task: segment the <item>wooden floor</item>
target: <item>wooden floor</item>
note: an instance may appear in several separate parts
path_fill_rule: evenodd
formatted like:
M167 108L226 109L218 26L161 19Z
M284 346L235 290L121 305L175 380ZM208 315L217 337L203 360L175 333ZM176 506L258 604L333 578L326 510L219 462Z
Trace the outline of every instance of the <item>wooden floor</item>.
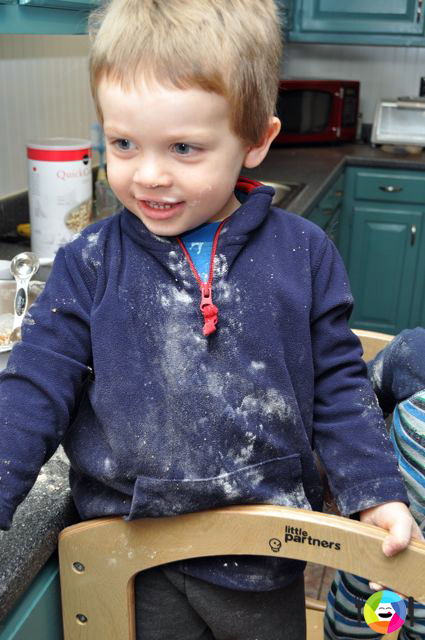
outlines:
M312 563L308 563L305 572L305 595L320 600L326 600L327 594L333 579L336 570Z

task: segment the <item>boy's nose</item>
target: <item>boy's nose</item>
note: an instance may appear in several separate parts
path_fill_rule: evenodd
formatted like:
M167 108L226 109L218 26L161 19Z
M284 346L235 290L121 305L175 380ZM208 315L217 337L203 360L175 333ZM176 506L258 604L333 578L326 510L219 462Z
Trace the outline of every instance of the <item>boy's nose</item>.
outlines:
M157 161L151 160L139 163L134 173L133 180L145 188L153 188L161 186L171 186L171 176L164 166Z

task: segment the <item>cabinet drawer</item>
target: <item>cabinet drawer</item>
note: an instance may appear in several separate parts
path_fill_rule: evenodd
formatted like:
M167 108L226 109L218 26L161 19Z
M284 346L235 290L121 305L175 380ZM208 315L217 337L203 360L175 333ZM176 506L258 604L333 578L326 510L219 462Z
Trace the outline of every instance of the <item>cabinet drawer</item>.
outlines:
M364 200L385 202L406 203L414 203L425 204L425 174L421 172L413 172L405 173L394 171L364 171L360 170L356 174L354 192L354 196L356 200Z

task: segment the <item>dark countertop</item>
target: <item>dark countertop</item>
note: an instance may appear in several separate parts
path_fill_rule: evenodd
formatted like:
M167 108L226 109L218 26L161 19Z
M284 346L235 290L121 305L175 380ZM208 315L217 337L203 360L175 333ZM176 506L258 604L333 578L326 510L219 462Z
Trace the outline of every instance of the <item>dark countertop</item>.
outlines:
M8 532L0 531L0 621L5 617L28 587L31 582L57 547L58 534L65 527L76 522L78 518L71 496L68 481L69 464L61 447L47 464L43 467L35 484L24 502L18 508L14 517L12 528Z
M341 172L349 165L380 167L410 170L425 170L425 151L417 155L392 154L365 144L337 145L336 146L272 148L266 158L260 166L251 170L243 169L243 174L250 177L278 182L305 183L305 187L290 203L288 210L301 215L307 214Z
M60 450L44 467L30 494L17 510L12 528L9 532L0 532L0 620L8 613L55 549L59 530L78 520L68 486L68 466L65 456ZM260 166L254 170L243 170L244 175L267 181L305 183L305 187L291 203L287 209L305 216L347 165L370 166L411 170L425 170L425 152L418 155L393 155L364 144L336 146L273 148ZM15 244L0 241L0 259L9 259L19 252L29 249L26 242Z

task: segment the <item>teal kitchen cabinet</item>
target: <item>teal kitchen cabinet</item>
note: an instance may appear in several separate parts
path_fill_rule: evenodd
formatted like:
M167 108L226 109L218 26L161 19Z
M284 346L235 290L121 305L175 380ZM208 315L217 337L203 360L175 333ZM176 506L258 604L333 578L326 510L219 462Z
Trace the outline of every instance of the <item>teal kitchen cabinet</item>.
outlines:
M378 169L349 167L346 171L345 191L339 247L346 265L355 301L354 310L350 326L395 334L405 328L423 324L421 313L425 280L425 234L424 227L425 205L425 173L416 171L400 171L396 169Z
M97 0L0 0L0 34L82 34L87 32L87 20L89 12L99 4Z
M18 603L5 619L0 622L0 640L63 640L63 631L61 609L59 571L57 553L55 553L42 568Z
M338 245L340 221L344 190L344 174L341 174L332 185L307 217L310 220L322 228L328 235L336 245Z
M425 46L424 27L424 0L358 0L343 1L339 0L288 0L287 13L288 17L287 38L291 41L351 44L417 46ZM282 0L282 5L287 4Z
M81 9L86 10L92 8L94 8L95 4L92 0L19 0L18 4L20 5L42 7L53 9L58 9L77 10Z

